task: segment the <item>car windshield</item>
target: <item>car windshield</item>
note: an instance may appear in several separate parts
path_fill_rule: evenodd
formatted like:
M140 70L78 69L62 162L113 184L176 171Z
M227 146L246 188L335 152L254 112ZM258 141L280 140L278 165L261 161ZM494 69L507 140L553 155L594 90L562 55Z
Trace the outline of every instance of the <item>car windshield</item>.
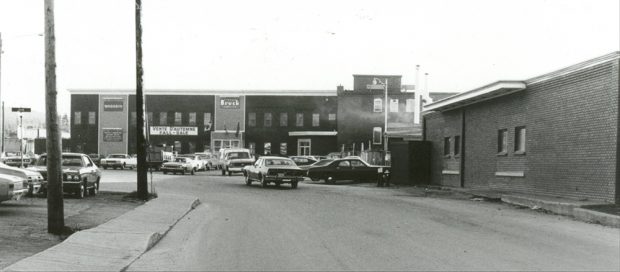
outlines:
M119 154L111 154L113 155L109 155L108 158L125 158L125 155Z
M286 159L266 159L265 161L265 165L268 166L291 166L296 164L291 160L287 159Z
M175 162L186 162L187 160L187 158L186 158L180 157L182 158L177 158L176 157Z
M79 156L62 156L61 161L61 165L64 166L82 166L82 158ZM41 156L38 160L36 164L38 166L46 166L47 164L47 157L45 156Z
M250 158L249 153L245 152L231 152L226 155L228 159L245 159Z
M313 164L313 166L321 166L326 165L333 161L332 159L323 159L325 160L321 160Z

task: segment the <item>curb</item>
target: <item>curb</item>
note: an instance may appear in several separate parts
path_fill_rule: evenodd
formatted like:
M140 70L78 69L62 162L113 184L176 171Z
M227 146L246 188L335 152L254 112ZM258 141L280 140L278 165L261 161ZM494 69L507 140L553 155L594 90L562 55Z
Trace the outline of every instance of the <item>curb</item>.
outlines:
M171 194L160 194L160 196L120 216L94 228L83 231L77 232L61 243L44 251L23 259L9 266L1 271L123 271L145 252L151 248L182 218L201 203L198 198Z
M596 223L607 226L613 227L620 228L620 216L603 213L587 209L581 208L575 208L573 212L573 216L577 219L586 222L592 223Z

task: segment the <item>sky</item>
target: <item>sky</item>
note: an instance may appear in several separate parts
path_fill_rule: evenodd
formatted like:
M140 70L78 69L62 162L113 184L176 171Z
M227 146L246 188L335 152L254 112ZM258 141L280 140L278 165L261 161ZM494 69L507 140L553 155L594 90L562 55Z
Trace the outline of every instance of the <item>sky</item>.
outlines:
M616 51L620 49L620 0L392 0L378 1L356 0L304 1L282 0L240 1L180 0L143 0L142 18L145 89L274 90L335 90L339 84L350 90L353 84L353 74L394 74L403 76L403 84L413 84L415 80L415 66L420 65L421 74L428 73L428 90L432 92L463 92L500 80L522 80ZM67 114L70 109L69 89L135 89L135 41L134 0L55 0L55 13L58 111ZM29 107L36 111L45 112L44 27L44 0L0 0L0 32L3 52L0 69L1 98L7 107Z

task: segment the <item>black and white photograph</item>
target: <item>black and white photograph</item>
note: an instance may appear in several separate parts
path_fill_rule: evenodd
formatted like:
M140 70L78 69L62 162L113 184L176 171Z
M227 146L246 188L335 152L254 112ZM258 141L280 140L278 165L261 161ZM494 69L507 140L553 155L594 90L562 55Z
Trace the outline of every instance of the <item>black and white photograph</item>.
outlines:
M0 0L0 271L526 271L620 271L620 0L332 0L301 1L289 0Z

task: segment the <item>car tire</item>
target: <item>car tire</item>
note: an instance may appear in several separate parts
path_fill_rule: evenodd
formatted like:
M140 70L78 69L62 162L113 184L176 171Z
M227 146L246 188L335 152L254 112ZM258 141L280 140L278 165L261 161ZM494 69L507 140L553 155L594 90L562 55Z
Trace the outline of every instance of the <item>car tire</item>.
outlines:
M86 191L85 185L82 183L81 182L80 187L76 192L76 194L77 198L82 199L85 197Z
M193 167L190 173L191 175L195 175L195 170Z
M292 189L296 189L298 186L298 182L296 181L291 183L291 187Z
M223 177L224 175L225 177L226 173L225 168L224 170L223 168L221 172Z
M126 168L126 164L124 162L119 168L122 170L124 170Z
M250 186L252 182L250 178L249 179L249 175L246 174L245 177L245 182L247 186Z
M181 172L182 175L185 175L187 170L185 169L184 168Z
M98 194L99 188L99 181L98 181L93 184L93 188L91 189L90 190L89 194L93 196L96 196Z
M260 175L259 178L260 178L261 186L264 188L266 188L268 184L265 178L263 177L265 176Z
M168 172L167 171L163 171L163 173L165 176Z
M279 182L275 182L275 186L278 187L280 187L281 183Z
M228 176L231 176L232 172L231 174L230 170L227 170Z
M107 170L108 167L107 166L103 166L103 169L106 170Z

